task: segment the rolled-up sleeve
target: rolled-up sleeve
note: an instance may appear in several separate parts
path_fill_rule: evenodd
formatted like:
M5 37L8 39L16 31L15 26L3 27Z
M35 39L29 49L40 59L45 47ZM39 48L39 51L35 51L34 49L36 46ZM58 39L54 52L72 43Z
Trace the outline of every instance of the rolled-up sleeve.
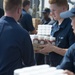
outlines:
M35 65L34 57L34 53L32 44L29 34L25 34L25 38L24 38L21 51L22 59L22 60L24 64L24 66L31 66Z
M75 47L75 44L73 44L68 50L65 55L60 65L57 66L57 69L64 69L65 70L66 69L71 71L74 72L74 66L73 62L75 50L74 45Z

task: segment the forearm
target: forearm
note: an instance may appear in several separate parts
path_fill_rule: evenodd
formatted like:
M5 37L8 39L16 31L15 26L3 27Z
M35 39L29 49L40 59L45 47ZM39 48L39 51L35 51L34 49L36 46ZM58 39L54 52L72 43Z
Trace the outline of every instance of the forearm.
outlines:
M68 49L61 48L54 46L53 51L54 52L60 55L64 56L64 55Z
M34 30L29 33L31 34L37 34L37 32L38 31Z

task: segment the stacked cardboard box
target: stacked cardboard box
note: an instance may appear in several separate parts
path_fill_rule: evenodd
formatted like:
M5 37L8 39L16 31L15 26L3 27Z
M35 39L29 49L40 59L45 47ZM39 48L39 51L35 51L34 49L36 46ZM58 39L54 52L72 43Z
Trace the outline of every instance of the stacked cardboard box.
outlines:
M61 69L56 69L55 67L51 67L48 65L37 65L35 66L27 67L25 68L17 69L14 71L14 75L66 75L68 74L63 74L64 71Z
M40 24L40 18L32 18L33 24L33 25L35 28L36 29L37 29L39 24Z
M38 25L38 31L37 35L32 35L30 36L32 40L33 44L34 51L35 50L39 50L43 48L40 48L40 45L43 45L47 43L47 41L45 40L47 40L53 43L54 43L56 42L52 40L52 41L50 41L52 39L55 37L53 37L50 39L50 35L52 26L50 25Z

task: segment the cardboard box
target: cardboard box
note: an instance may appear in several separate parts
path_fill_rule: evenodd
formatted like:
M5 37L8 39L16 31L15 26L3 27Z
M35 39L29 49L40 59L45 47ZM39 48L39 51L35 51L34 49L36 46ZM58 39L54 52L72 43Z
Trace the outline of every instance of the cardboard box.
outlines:
M36 29L37 29L39 24L41 23L40 18L32 18L33 24L33 25L35 28Z
M42 45L47 44L47 40L46 42L47 39L51 44L55 45L56 38L52 36L48 36L40 35L30 35L32 42L34 51L35 50L39 50L43 48L44 47L40 47L40 45Z

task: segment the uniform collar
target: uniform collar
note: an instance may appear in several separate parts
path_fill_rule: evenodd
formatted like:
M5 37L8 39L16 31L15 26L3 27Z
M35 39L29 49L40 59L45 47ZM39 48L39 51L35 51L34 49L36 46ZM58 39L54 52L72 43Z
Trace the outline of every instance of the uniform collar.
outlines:
M65 18L67 19L64 19L62 23L61 24L60 26L59 24L59 28L66 28L64 27L68 24L67 23L71 22L70 18ZM55 25L58 25L58 21L57 21Z
M22 11L26 12L25 8L24 10L23 8Z
M17 23L13 17L5 16L4 15L1 19L8 20L6 21L13 23L11 22L16 23Z
M58 25L58 22L55 22L52 27L51 35L55 35L53 34L61 29L63 29L69 24L67 23L71 23L71 22L70 18L65 18L67 19L64 19L61 25Z

